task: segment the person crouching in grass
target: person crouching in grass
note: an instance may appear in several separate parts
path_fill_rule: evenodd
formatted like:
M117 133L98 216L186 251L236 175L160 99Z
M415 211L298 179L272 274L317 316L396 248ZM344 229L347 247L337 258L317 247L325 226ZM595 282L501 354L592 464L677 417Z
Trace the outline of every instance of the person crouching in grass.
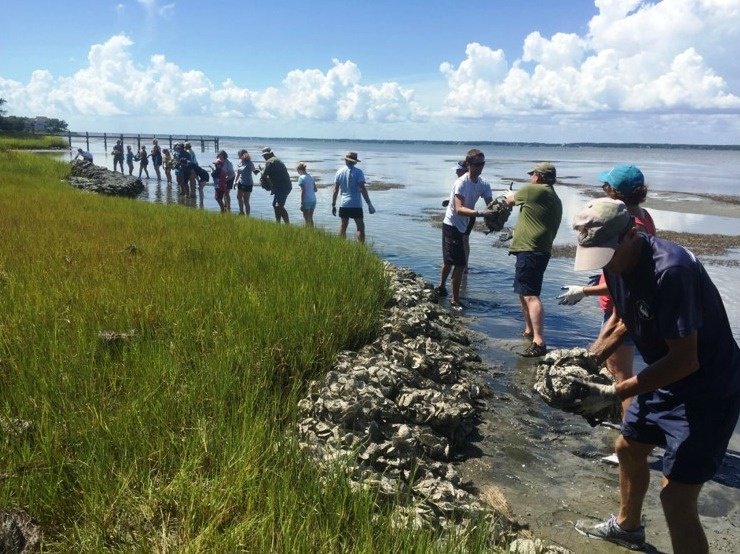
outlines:
M313 215L316 205L316 197L317 187L314 179L306 170L307 167L305 162L298 162L296 169L299 175L298 184L301 190L301 201L300 208L303 214L306 227L314 227Z

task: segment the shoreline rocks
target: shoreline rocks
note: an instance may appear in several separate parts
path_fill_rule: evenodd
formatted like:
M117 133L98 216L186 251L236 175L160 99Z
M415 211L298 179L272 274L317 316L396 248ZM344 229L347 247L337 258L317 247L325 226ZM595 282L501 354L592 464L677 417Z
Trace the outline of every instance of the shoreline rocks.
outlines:
M482 528L492 543L502 544L516 538L519 525L475 495L472 487L463 481L453 463L464 458L464 450L475 438L480 413L485 407L484 398L491 395L488 389L474 374L485 369L458 320L439 306L432 286L412 271L385 264L392 281L393 296L386 307L386 317L378 339L357 351L344 351L338 355L335 366L322 380L311 382L308 395L298 403L303 416L298 426L300 445L328 474L337 467L346 473L353 488L372 491L392 508L394 521L400 527L427 528L454 533L458 537Z
M76 160L71 163L71 170L68 180L71 185L79 189L106 195L116 196L135 197L144 191L145 187L140 179L118 173L85 161Z

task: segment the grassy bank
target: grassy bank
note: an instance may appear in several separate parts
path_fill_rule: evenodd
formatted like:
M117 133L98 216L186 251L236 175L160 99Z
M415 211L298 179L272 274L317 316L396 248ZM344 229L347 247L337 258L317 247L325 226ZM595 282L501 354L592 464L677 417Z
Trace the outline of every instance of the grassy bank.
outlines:
M0 337L0 509L25 508L43 528L47 551L237 551L267 552L428 551L430 535L394 530L369 496L353 495L340 477L323 482L293 444L297 402L308 380L326 370L338 350L357 346L374 336L387 292L380 261L364 247L319 232L173 206L167 207L82 193L60 184L66 165L16 151L0 153ZM14 419L32 422L29 431L20 430ZM103 339L102 332L126 333Z
M59 149L66 149L69 143L64 139L58 136L38 135L23 133L0 133L0 151L9 149L26 150Z

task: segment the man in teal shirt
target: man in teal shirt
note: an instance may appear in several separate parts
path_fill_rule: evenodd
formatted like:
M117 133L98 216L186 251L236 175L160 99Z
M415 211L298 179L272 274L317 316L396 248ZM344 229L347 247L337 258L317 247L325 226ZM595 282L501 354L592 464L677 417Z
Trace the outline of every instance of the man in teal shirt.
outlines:
M514 284L514 289L519 295L524 321L524 336L532 339L532 343L520 355L527 357L537 357L544 356L546 352L543 327L544 312L540 298L543 277L550 258L552 245L562 219L562 204L553 187L556 180L556 169L551 163L543 162L538 164L528 173L531 177L531 183L506 197L507 204L521 206L509 253L517 256Z

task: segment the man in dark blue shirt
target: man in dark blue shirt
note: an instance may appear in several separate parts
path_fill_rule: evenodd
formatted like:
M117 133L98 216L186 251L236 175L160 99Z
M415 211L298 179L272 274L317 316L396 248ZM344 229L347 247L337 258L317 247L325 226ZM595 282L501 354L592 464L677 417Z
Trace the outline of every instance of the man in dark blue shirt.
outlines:
M697 501L702 485L714 475L722 460L740 413L740 351L734 339L721 297L702 265L691 252L674 243L638 232L623 202L607 199L590 201L574 218L573 226L579 233L575 270L603 269L615 307L612 317L604 327L592 350L600 357L608 356L628 331L648 366L637 375L610 386L582 383L595 396L634 397L623 421L622 432L615 445L620 464L620 511L606 522L593 526L579 522L575 528L587 536L611 541L634 549L643 545L645 534L641 522L642 503L649 484L648 456L655 446L665 447L661 501L675 552L707 553L708 544L698 516Z

